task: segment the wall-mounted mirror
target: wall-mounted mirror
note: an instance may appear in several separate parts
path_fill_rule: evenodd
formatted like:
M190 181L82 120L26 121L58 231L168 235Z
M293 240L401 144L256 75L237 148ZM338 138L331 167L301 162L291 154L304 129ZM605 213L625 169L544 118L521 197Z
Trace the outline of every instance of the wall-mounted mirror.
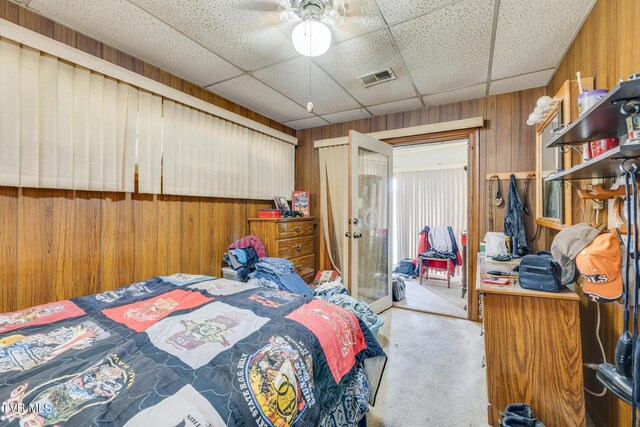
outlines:
M545 149L553 138L552 130L562 126L562 106L560 100L559 104L550 115L548 119L537 132L537 140L539 141L540 159L540 169L536 171L536 175L541 177L541 201L542 213L536 218L562 224L565 222L564 204L565 206L563 181L544 181L544 179L557 171L565 168L564 156L559 148L551 149Z
M577 96L577 82L567 80L555 95L553 105L547 113L543 122L536 127L536 223L542 226L559 230L572 224L572 198L571 186L561 181L553 181L545 182L545 178L559 170L567 169L572 166L572 157L570 149L546 148L553 138L552 130L569 123L577 118L577 108L575 100ZM593 79L589 78L586 82L589 86L593 85Z

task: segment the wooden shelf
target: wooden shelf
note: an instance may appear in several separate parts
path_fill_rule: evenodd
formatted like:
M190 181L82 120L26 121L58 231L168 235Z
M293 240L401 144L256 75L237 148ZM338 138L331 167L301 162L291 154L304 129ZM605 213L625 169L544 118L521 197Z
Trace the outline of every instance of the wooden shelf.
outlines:
M565 129L556 137L550 142L547 148L573 144L580 144L585 142L604 138L617 137L627 133L626 122L627 116L620 112L620 108L624 101L631 99L636 99L640 100L640 80L623 81L617 85L611 90L596 104Z
M588 180L600 178L615 178L621 174L619 167L625 159L633 158L640 159L640 144L629 144L614 148L595 158L584 162L564 171L549 176L545 178L545 182L559 180Z

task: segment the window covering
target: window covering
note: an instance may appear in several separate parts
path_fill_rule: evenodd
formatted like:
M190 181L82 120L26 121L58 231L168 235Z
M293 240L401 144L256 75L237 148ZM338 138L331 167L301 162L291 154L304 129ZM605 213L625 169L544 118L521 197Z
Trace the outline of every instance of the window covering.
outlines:
M138 192L143 193L262 199L283 196L289 198L294 185L295 145L282 139L196 109L66 61L0 36L0 167L0 185L104 191L134 191L136 164L138 169Z
M399 172L394 174L394 190L392 203L394 227L396 237L392 253L394 264L403 258L416 258L418 249L418 233L426 226L452 226L456 240L460 243L460 236L464 229L468 227L467 218L468 195L467 190L467 171L460 167L453 169L440 169L419 171Z
M269 199L279 195L289 197L294 187L295 146L286 142L166 99L163 102L163 194L260 199Z
M135 115L129 113L137 110L137 90L127 85L94 73L87 69L69 64L49 55L0 37L0 154L0 185L106 191L134 191L134 160L131 150L135 145Z

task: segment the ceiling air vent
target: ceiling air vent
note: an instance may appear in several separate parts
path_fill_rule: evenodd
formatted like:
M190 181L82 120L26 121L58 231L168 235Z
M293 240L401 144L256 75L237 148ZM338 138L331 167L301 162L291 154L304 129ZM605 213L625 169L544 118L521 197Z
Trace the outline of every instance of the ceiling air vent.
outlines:
M360 81L361 80L365 87L369 87L377 84L396 79L396 77L390 67L386 69L382 70L371 73L357 77Z

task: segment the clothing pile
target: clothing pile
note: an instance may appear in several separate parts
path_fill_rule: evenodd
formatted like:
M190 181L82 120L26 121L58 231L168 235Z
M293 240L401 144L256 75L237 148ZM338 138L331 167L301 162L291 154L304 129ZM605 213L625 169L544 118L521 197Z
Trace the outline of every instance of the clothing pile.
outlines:
M404 258L400 260L393 270L393 274L408 278L410 279L416 277L416 264L413 260Z
M255 264L255 271L249 274L250 279L249 284L286 291L292 293L312 297L314 292L311 289L298 274L294 272L294 265L289 261L282 258L276 258L264 257Z
M317 287L314 292L315 298L327 301L342 307L350 311L368 327L374 335L377 335L378 330L385 323L382 319L372 311L367 303L350 296L349 292L339 280L331 282L327 282Z
M418 249L418 255L430 258L436 258L443 259L443 261L429 261L428 268L447 269L447 258L453 261L450 267L450 273L452 277L455 276L455 267L462 265L462 257L459 251L453 231L452 226L439 226L433 227L425 226L420 233L420 237Z
M262 241L256 236L246 236L236 241L227 248L224 260L228 265L236 271L241 279L246 282L250 273L254 272L257 264L260 259L266 257L265 247Z

